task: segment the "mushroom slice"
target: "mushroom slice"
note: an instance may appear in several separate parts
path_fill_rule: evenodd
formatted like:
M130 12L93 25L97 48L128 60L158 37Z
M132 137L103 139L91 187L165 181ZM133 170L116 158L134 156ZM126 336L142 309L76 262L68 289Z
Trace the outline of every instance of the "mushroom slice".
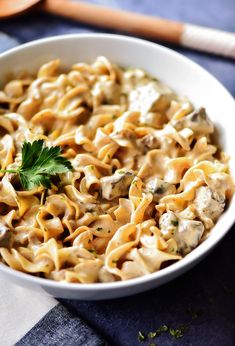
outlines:
M139 86L130 92L129 97L129 109L135 111L140 111L143 116L152 111L160 112L164 112L168 107L173 96L171 90L165 86L156 82L151 82L144 85Z
M204 135L213 133L214 132L214 128L213 124L207 114L205 108L202 107L194 111L183 118L176 120L172 121L172 125L176 128L177 131L181 130L185 128L189 128L195 133L200 134L204 134Z
M204 232L204 224L200 221L185 219L179 219L173 212L169 211L161 216L159 222L160 229L163 236L167 240L171 238L175 240L177 244L177 249L180 254L185 255L192 251L199 243L202 236Z
M200 221L184 219L180 219L179 222L178 228L174 234L173 238L176 242L178 247L178 252L183 253L181 254L185 255L192 251L199 243L204 231L204 226L202 222Z
M100 179L101 185L101 190L102 196L104 199L111 200L117 197L122 197L127 195L128 193L129 187L131 184L135 176L133 171L117 170L114 175L110 176L106 176Z
M160 147L160 143L158 139L154 136L152 134L148 134L137 140L137 146L140 148L143 153L147 153L149 151L153 149L156 149Z
M194 204L197 212L201 219L204 221L211 219L214 223L222 213L225 207L225 197L220 194L206 186L202 186L196 190L196 197L194 201Z
M153 200L154 202L158 202L162 197L167 195L176 193L176 189L175 186L160 179L156 178L149 180L146 184L146 189L147 191L152 193L153 195Z
M11 247L12 241L12 234L9 228L8 228L2 224L0 224L0 247L9 248Z

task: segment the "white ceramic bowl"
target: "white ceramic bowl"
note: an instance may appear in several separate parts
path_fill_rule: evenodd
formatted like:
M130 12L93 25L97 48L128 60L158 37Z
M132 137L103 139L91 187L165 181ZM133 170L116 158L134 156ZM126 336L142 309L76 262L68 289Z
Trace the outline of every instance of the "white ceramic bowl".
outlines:
M233 176L235 176L235 157L234 153L235 143L234 127L232 123L235 117L235 103L232 97L216 79L201 67L179 54L162 46L138 39L123 36L103 34L75 34L55 37L39 40L20 46L0 55L0 61L1 81L4 82L4 76L19 70L26 69L33 72L43 63L56 57L60 57L65 67L79 61L90 62L98 56L103 55L119 65L128 67L139 67L163 81L181 95L186 95L197 106L205 106L209 115L218 128L219 134L219 141L225 151L231 155L230 165ZM16 271L0 263L0 274L20 285L33 289L46 291L53 296L62 298L95 300L121 297L138 293L161 285L173 279L192 267L204 257L225 235L234 222L235 216L234 210L235 206L235 199L233 199L228 208L219 220L211 233L210 237L183 259L158 272L138 278L120 282L87 284L63 283L36 277Z

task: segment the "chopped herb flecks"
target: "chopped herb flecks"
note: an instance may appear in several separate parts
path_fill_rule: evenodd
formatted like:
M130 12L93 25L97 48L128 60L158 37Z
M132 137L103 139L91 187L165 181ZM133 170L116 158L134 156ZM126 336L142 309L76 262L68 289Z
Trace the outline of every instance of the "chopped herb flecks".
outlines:
M152 339L156 337L157 336L157 332L149 332L148 334L148 338Z
M150 339L155 339L155 338L160 336L163 333L169 333L173 338L178 339L183 337L186 330L187 330L188 326L188 325L178 327L180 328L175 328L169 327L166 325L161 325L156 331L150 332L147 334L147 338ZM138 333L138 338L139 342L143 342L146 340L146 336L140 331ZM147 345L150 346L155 345L157 344L151 343Z
M187 328L186 326L181 326L181 327L176 329L170 328L169 331L170 335L176 339L181 338L183 337L185 332Z
M157 329L161 332L166 332L170 329L169 328L167 325L163 325L161 326Z
M140 331L138 333L138 341L140 342L144 342L146 338L145 338L144 334Z
M176 227L176 225L177 227L179 223L178 220L171 220L171 224Z

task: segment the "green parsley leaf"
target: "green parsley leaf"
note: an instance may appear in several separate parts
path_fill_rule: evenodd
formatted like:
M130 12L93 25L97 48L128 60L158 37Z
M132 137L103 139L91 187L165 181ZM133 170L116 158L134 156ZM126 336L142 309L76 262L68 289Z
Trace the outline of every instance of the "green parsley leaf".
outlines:
M170 328L166 325L163 325L159 327L158 330L158 331L163 332L167 332L169 329Z
M71 163L64 157L60 156L61 150L59 146L51 147L44 147L44 140L38 140L31 143L29 142L24 142L22 148L22 162L20 167L16 169L6 170L0 170L0 172L4 172L15 173L19 174L20 181L22 185L26 190L30 190L37 186L43 186L46 188L51 188L51 177L61 173L65 173L72 169Z
M148 334L148 338L153 339L157 336L157 332L149 332Z
M186 327L182 326L183 327L180 327L177 329L170 328L169 331L170 335L176 339L181 338L182 338L186 330Z
M140 342L144 342L145 341L145 337L143 333L140 331L138 333L138 341Z

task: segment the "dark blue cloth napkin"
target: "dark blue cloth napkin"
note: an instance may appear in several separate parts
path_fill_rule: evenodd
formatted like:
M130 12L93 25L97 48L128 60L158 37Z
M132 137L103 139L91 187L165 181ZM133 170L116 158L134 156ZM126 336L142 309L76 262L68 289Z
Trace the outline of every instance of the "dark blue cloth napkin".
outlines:
M77 338L80 333L80 320L77 316L81 317L108 341L109 345L125 346L146 345L156 342L157 346L172 346L176 345L187 346L235 346L235 235L233 227L225 238L212 253L192 270L172 282L157 289L135 296L121 299L95 302L60 300L61 304L70 311L73 317L69 316L75 323L66 326L66 331L62 339L55 335L50 337L50 331L44 330L39 326L46 326L45 319L53 325L53 319L47 316L17 345L91 345L85 341L81 342ZM98 1L93 2L138 12L216 28L235 32L235 0L216 0L212 1L190 0L138 0ZM39 13L22 18L13 19L0 23L0 29L22 42L26 42L38 38L68 33L96 31L101 33L105 30L92 28L75 22ZM235 61L184 49L176 46L170 46L203 66L223 83L235 97ZM159 338L139 343L137 336L139 329L145 333L152 331L164 324L177 328L182 325L188 325L187 330L182 338L177 339L167 333L163 333ZM60 309L57 314L67 314L67 310ZM235 114L231 114L231 127L233 124ZM43 335L44 339L36 339L35 332L38 336ZM98 337L96 346L104 341ZM59 330L63 323L56 321Z

